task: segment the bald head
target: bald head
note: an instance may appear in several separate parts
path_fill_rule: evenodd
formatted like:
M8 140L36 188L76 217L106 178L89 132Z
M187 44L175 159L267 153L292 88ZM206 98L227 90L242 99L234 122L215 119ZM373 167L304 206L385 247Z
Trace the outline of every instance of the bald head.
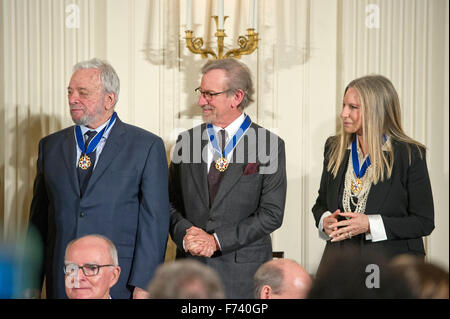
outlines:
M306 298L312 283L312 281L309 275L303 267L293 260L287 259L275 259L265 263L259 268L254 277L255 285L255 298L260 299L302 299Z
M106 299L110 297L110 288L114 286L120 275L120 267L118 266L117 251L113 244L108 238L98 235L90 235L73 240L67 245L65 257L65 274L66 294L71 299Z

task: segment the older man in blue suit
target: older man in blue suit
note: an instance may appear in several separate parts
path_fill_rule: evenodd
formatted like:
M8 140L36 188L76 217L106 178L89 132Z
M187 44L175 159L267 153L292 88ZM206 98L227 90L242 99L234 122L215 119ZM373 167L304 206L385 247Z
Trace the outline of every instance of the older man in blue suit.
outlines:
M100 234L110 238L117 248L122 271L118 282L111 290L111 298L144 298L148 295L145 290L157 267L164 259L169 227L168 170L164 144L161 138L145 130L123 123L114 110L120 89L119 78L111 65L98 59L92 59L75 65L73 74L68 87L68 98L70 113L75 125L45 137L39 142L39 152L33 198L30 211L30 227L38 229L44 243L44 260L41 283L45 273L47 298L65 298L63 266L65 246L72 240L93 233Z

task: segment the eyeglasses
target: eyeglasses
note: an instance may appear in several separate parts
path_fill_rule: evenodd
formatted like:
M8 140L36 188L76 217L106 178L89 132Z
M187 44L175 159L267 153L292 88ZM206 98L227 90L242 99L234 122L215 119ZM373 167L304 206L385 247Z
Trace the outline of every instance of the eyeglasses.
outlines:
M221 92L214 92L206 91L202 91L200 87L199 87L194 90L197 94L202 96L202 97L208 101L211 101L215 95L216 96L231 91L231 89L226 90Z
M78 272L78 269L82 269L83 274L88 277L91 276L95 276L99 274L100 268L110 266L116 266L112 264L99 265L95 264L86 264L82 266L78 266L77 264L70 263L72 264L65 264L64 267L64 274L67 275L72 275Z

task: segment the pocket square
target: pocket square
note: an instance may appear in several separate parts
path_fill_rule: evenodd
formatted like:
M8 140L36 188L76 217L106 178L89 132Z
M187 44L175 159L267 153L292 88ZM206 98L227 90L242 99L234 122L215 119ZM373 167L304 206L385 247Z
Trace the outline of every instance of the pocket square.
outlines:
M249 175L256 174L258 171L258 163L248 163L245 168L244 171L243 175Z

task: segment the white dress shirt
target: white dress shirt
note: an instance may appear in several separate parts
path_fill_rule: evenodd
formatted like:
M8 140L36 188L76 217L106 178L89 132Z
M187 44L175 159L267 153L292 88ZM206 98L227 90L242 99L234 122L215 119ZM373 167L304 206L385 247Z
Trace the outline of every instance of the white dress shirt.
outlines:
M230 139L235 135L244 121L246 116L243 112L241 115L225 128L213 125L213 127L215 134L217 138L220 138L219 130L225 129L226 133L226 137L225 144L227 144ZM208 173L215 154L216 152L213 147L211 142L209 139L208 144L207 170ZM226 158L229 163L231 159L234 151L233 149L233 151L226 155Z
M110 127L104 133L97 146L96 151L96 159L93 168L94 170L96 166L101 153L103 149L110 132L116 121L114 121ZM81 130L83 137L84 138L86 143L87 139L85 135L86 132L94 130L98 133L105 127L107 126L110 120L110 119L103 124L95 129L92 129L87 127L83 125L80 125ZM81 155L83 150L80 149L77 142L76 141L76 134L74 134L75 138L76 145L77 151L77 159L75 164L77 168L78 166L78 161ZM75 127L74 130L75 132Z

